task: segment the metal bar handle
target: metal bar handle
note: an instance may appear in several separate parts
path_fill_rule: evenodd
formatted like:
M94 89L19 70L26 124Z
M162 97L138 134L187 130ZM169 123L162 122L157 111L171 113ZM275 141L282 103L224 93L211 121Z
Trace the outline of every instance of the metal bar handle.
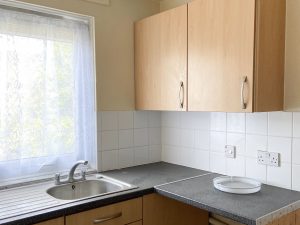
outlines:
M94 224L98 224L111 220L118 218L122 216L122 212L118 212L120 213L117 213L113 215L107 217L96 219L93 221Z
M247 107L247 103L245 101L244 97L244 93L245 85L247 81L247 76L243 76L242 78L241 91L241 103L242 109L246 109Z
M180 83L179 98L180 104L180 108L183 108L184 106L184 84L182 80Z

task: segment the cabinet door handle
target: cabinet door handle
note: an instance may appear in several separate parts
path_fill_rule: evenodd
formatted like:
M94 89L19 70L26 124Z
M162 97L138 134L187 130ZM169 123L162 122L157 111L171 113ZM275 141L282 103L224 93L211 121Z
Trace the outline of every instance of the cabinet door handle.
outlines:
M247 107L247 103L245 101L244 97L244 93L245 85L247 81L247 76L243 76L242 78L241 91L241 103L242 109L246 109Z
M184 106L184 84L182 80L180 83L179 97L180 107L182 110Z
M98 224L111 220L118 218L122 216L122 212L118 212L120 213L117 213L113 215L107 217L96 219L93 221L94 224Z

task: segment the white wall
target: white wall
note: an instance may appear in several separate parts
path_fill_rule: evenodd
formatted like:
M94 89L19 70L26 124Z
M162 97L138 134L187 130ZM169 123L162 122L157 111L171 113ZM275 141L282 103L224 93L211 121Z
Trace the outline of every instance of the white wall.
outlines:
M162 160L168 162L206 170L222 174L231 175L245 176L257 179L269 184L292 189L300 191L300 113L281 112L261 113L248 114L242 113L226 113L162 112ZM275 167L260 165L257 162L257 150L263 150L271 152L277 152L281 154L281 167ZM225 144L237 146L237 157L233 159L226 158L224 152Z
M161 161L161 112L125 111L112 111L108 112L98 112L98 170L101 171L110 170L145 164L153 162Z

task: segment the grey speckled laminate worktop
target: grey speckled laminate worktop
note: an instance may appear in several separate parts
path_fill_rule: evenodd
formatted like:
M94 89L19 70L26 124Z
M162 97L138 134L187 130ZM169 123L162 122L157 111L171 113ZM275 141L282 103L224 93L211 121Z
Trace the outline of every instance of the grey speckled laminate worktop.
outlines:
M206 174L206 171L199 170L167 163L159 162L160 163L155 163L118 170L111 171L103 173L103 174L133 185L138 186L138 188L114 194L71 202L64 204L55 204L51 207L43 208L43 206L40 208L36 208L27 213L14 216L7 218L0 218L0 225L31 225L40 222L66 215L68 215L111 204L142 196L154 192L154 186L199 175ZM30 186L24 186L24 197L26 197L26 190L30 189ZM42 183L40 187L42 189L38 192L43 192L44 184ZM33 185L33 188L38 188L37 185ZM5 195L5 189L1 193ZM29 209L33 207L28 204ZM13 192L13 188L8 191ZM20 201L22 200L22 196L20 196Z
M62 205L58 204L46 209L36 209L31 212L7 218L0 218L0 225L26 225L33 224L47 220L88 210L142 196L147 194L156 192L160 194L211 212L216 213L240 222L250 225L264 225L269 221L279 216L294 210L300 207L300 193L280 188L267 185L263 185L261 192L250 195L240 195L228 194L214 189L212 181L214 177L219 176L205 171L162 162L106 172L102 174L139 187L139 188L114 194L71 202Z
M211 174L202 176L155 187L157 192L163 195L191 205L207 210L245 224L253 225L258 224L266 224L274 219L279 217L284 214L295 210L300 207L300 192L293 191L268 185L263 185L261 191L257 193L248 195L241 195L225 193L214 188L213 183L213 179L218 176L221 176L218 174Z

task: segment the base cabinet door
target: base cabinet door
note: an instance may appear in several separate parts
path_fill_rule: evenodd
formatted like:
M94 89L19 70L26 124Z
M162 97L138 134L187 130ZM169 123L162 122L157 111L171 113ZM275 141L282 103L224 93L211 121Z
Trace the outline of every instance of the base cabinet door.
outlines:
M151 194L143 197L143 225L208 225L208 220L209 216L208 212L182 203L162 196L157 194Z
M64 225L64 217L61 217L56 219L50 220L36 224L34 225Z
M66 217L66 225L93 225L97 224L104 225L123 225L132 223L136 221L142 220L142 198L138 198L136 199L130 200L114 204L83 212L71 215Z

